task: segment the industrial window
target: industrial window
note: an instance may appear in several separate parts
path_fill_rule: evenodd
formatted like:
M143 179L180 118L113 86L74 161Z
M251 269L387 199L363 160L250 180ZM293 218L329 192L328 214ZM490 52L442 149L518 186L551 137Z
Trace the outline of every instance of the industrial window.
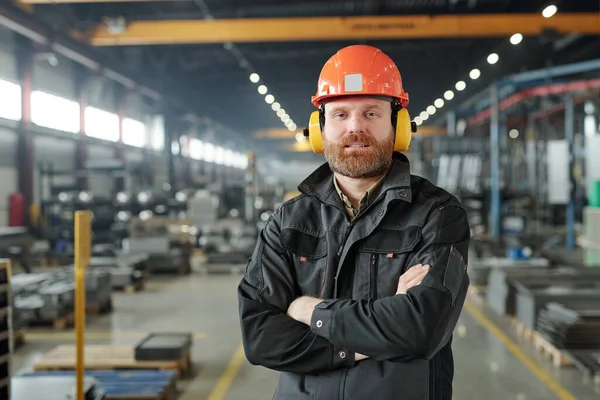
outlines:
M225 152L225 156L224 163L226 166L234 166L235 158L234 152L230 150L226 150Z
M215 158L215 147L214 145L209 143L205 143L204 148L204 155L203 159L208 162L214 162Z
M215 157L214 162L219 165L223 165L225 161L225 149L221 147L217 146L216 149L215 153Z
M123 143L128 145L141 148L145 147L147 142L146 133L146 128L145 124L139 121L133 119L127 118L123 118Z
M248 164L248 159L246 155L244 154L238 154L237 160L236 164L235 164L238 168L243 169L247 168Z
M164 117L162 115L155 115L152 120L151 136L150 141L150 146L153 150L160 151L164 150L165 144Z
M93 107L86 107L85 112L85 130L86 136L109 141L114 142L119 142L119 120L118 115Z
M198 139L193 138L190 143L189 156L193 159L199 160L203 159L204 153L203 154L204 143Z
M22 118L21 101L21 87L15 83L0 79L0 93L3 93L0 97L0 118L9 119L9 120L18 121Z
M31 121L35 124L39 126L72 133L78 133L80 130L80 108L78 102L44 92L40 91L33 91L31 95Z

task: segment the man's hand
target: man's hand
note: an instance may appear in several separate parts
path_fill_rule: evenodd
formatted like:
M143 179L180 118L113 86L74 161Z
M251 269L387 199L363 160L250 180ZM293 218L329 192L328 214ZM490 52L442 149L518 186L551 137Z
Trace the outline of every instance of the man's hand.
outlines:
M287 311L287 315L292 318L309 326L315 306L322 302L322 299L307 296L303 296L294 300L289 306Z
M414 286L419 285L429 270L430 266L428 265L417 264L417 265L411 267L400 277L396 294L406 294L407 290Z

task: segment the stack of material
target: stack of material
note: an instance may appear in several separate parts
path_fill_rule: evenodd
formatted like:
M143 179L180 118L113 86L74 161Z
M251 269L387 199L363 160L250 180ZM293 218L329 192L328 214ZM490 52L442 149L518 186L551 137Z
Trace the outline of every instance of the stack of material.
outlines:
M167 271L170 272L179 272L183 266L189 265L189 251L181 248L171 248L171 244L168 237L155 236L157 237L133 237L124 241L124 254L132 256L143 254L148 256L147 267L151 272ZM187 261L184 257L188 254Z
M15 400L31 400L35 399L54 400L62 400L74 398L73 393L75 385L75 378L62 376L41 376L39 377L18 377L12 378L12 391L10 399ZM104 391L98 388L98 384L95 379L86 377L84 381L84 400L105 400L106 396Z
M486 285L488 281L489 275L492 269L496 268L503 269L513 269L517 268L522 269L545 269L549 268L550 264L548 260L544 258L534 258L526 260L513 260L508 258L492 257L488 257L484 258L470 258L469 269L469 277L472 285Z
M99 271L103 271L111 274L112 288L120 288L137 283L144 278L144 274L146 269L146 262L148 258L147 254L141 254L137 255L121 255L117 257L91 257L89 268ZM73 269L74 265L67 268Z
M578 305L587 303L600 302L600 280L586 282L587 277L583 276L578 280L574 278L571 282L568 278L551 283L543 283L537 284L516 282L515 287L517 288L516 307L516 318L525 328L533 330L535 327L539 312L549 303L554 302L566 303Z
M569 306L558 303L548 303L544 309L540 311L537 323L537 329L539 333L557 348L571 350L596 350L600 349L600 299L585 302L582 301L575 305L571 304Z
M57 319L72 313L74 306L74 295L75 287L73 267L65 267L48 272L16 275L12 278L11 283L14 300L14 308L17 313L33 313L33 318L28 321L48 321ZM111 271L89 267L86 271L86 305L104 304L110 300L112 289Z
M490 272L486 296L486 301L490 308L500 315L516 315L516 295L517 291L515 283L519 282L524 285L536 283L542 285L546 285L567 280L570 282L579 282L583 283L600 279L600 271L569 267L552 269L538 268L525 268L503 269L495 268Z
M46 273L18 274L13 276L11 280L11 285L14 305L13 310L14 314L27 315L20 324L21 328L33 321L46 321L55 319L66 315L71 312L73 308L74 286L56 279L51 271Z
M10 396L11 390L11 340L13 331L12 324L10 317L10 312L12 304L10 296L10 263L6 260L0 260L0 350L0 399L6 399L13 398Z

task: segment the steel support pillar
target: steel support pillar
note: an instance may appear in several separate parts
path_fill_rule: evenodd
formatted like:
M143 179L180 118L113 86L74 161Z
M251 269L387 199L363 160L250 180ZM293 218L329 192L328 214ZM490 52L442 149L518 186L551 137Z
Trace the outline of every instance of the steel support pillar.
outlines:
M490 90L491 110L490 133L490 156L491 178L490 209L490 227L489 231L492 238L496 239L500 238L500 175L500 139L499 135L500 131L499 98L497 85L492 85Z
M117 113L119 121L119 140L116 146L115 157L120 161L125 162L125 147L123 143L123 130L124 126L123 122L125 117L125 112L127 101L127 90L119 86L115 90L116 97L116 101L118 105L118 111ZM125 191L125 178L122 176L116 176L114 182L114 193Z
M453 111L449 111L446 115L446 120L448 136L456 136L457 132L456 129L457 125L456 118L456 113Z
M18 177L18 185L19 191L23 196L25 208L25 223L29 225L29 208L34 202L34 181L35 155L33 137L30 131L31 127L31 99L33 76L33 49L30 41L24 38L19 37L17 40L17 69L21 86L21 96L22 118L18 130L17 153Z
M76 89L79 95L80 117L80 127L79 138L76 143L75 164L74 166L76 171L81 171L85 168L85 164L87 159L87 138L85 130L85 110L87 106L87 94L86 85L88 76L84 68L76 65L75 81L76 79ZM87 190L88 188L88 175L77 176L77 186L82 189Z
M566 208L566 247L569 249L575 249L575 212L576 190L576 183L574 174L575 160L574 138L575 136L575 119L574 114L575 108L574 99L572 94L567 94L564 99L565 103L565 136L568 147L568 154L569 198Z
M171 110L165 110L164 117L165 144L164 149L167 155L168 169L168 177L169 183L172 188L175 188L176 184L176 179L175 156L173 153L172 143L177 140L178 142L178 135L177 135L173 116Z

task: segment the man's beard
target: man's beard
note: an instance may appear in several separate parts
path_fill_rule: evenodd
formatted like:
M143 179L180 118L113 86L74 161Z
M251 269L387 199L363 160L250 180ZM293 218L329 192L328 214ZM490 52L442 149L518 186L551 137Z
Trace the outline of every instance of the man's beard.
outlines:
M332 171L346 177L353 178L371 178L378 177L386 173L391 165L394 142L394 136L391 134L386 140L379 142L371 136L352 134L343 138L337 143L328 142L323 135L323 145L325 157ZM360 154L345 154L345 146L352 143L364 143L370 147Z

